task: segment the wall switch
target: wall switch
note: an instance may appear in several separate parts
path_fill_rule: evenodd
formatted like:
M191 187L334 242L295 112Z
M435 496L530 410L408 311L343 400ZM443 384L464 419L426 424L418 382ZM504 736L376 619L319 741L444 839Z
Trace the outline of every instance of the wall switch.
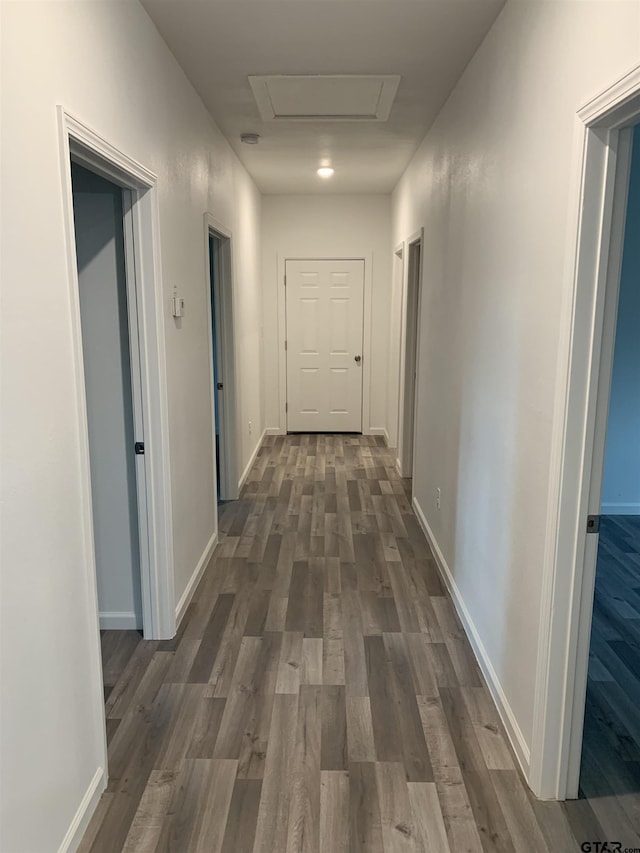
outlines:
M441 489L437 487L436 494L436 506L437 510L441 510Z

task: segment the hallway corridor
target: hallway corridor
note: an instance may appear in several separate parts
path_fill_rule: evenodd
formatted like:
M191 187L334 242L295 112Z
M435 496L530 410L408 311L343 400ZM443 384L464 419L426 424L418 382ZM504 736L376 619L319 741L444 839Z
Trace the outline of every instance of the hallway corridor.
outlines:
M410 505L404 482L396 474L393 456L378 438L357 436L293 435L266 438L239 501L223 506L219 544L174 641L140 643L106 701L109 741L109 784L80 848L83 853L174 851L181 853L367 853L501 851L578 851L563 804L536 802L520 776L492 701ZM586 839L593 840L598 821L586 819L586 800L571 817L577 832L584 819Z

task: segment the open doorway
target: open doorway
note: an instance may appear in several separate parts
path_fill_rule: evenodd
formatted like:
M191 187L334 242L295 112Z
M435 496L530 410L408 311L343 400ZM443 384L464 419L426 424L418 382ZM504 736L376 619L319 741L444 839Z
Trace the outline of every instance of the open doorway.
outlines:
M398 454L397 467L401 476L407 478L413 478L416 402L417 388L416 384L419 342L419 322L421 290L421 270L422 230L408 240L407 278L402 317L399 417L398 428Z
M144 463L144 439L135 275L132 260L132 236L128 231L130 223L125 224L123 188L76 163L71 163L75 237L89 449L96 577L103 669L103 681L106 699L142 636L143 620L141 566L148 558L147 502Z
M218 503L238 499L236 428L235 363L231 235L206 214L205 224L209 314L210 318L210 355L212 398L212 416L215 462L215 482Z
M617 466L607 452L606 433L617 434L609 417L610 404L615 402L617 379L613 379L617 331L625 337L617 315L631 306L621 288L625 259L627 219L631 244L637 243L634 204L636 174L630 183L634 130L640 121L640 66L586 104L577 114L584 126L584 136L576 135L575 164L575 223L573 285L564 308L567 324L562 344L563 366L558 378L558 405L552 462L552 513L549 520L548 557L545 565L530 777L533 790L541 798L576 799L586 782L580 771L590 774L589 784L598 785L598 819L578 804L566 804L580 819L586 816L593 831L628 829L625 804L616 798L630 782L634 790L626 805L632 808L640 790L636 759L627 762L624 773L603 769L600 752L595 769L593 749L587 742L597 709L592 698L599 693L600 709L607 707L606 741L614 747L636 748L613 717L623 713L637 733L637 693L632 706L616 684L620 675L632 691L635 684L624 672L630 662L619 627L602 623L603 610L627 620L624 629L637 627L633 595L622 601L622 562L636 562L629 544L634 535L617 532L615 520L600 517L613 509L606 480ZM616 797L602 796L606 774L615 778ZM596 579L599 550L605 558L602 578ZM632 845L638 846L636 806L636 822L630 836ZM620 584L615 602L610 594L616 581ZM583 763L583 744L589 753ZM613 538L618 552L610 550ZM592 648L592 628L597 642ZM630 457L623 463L630 468Z
M175 634L176 616L174 583L166 368L164 354L164 305L160 278L156 176L59 106L58 113L62 187L72 328L82 505L78 525L82 527L89 597L87 618L96 625L96 645L91 649L96 690L103 691L99 636L100 624L107 630L142 630L145 639L167 639ZM128 580L122 585L129 598L105 599L103 582L98 580L99 563L111 580L128 566ZM114 516L109 521L103 513L107 500ZM105 435L104 423L109 424L114 435ZM114 534L116 516L122 525ZM114 471L106 470L113 459Z
M637 802L640 791L640 580L640 334L640 127L634 127L618 292L618 304L610 339L613 352L612 367L608 357L600 368L609 378L608 411L601 431L606 434L599 518L590 522L599 526L589 653L580 776L580 797L592 798L600 804L596 817L608 838L616 837L629 846L640 847Z

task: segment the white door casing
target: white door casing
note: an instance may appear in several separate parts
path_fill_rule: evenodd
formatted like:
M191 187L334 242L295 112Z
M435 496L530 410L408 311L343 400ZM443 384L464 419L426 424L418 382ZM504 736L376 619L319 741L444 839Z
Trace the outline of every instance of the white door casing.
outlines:
M214 388L213 353L213 338L211 329L208 338L210 374L212 393L212 419L213 441L215 446L215 411L217 406L220 416L220 496L223 501L237 500L239 494L238 449L236 440L237 434L236 370L235 345L235 319L233 292L234 286L233 236L231 230L213 218L211 214L204 213L204 251L207 310L207 316L212 317L211 302L209 236L215 237L219 242L219 250L216 262L217 283L215 308L219 326L219 356L221 368L218 379L223 385L222 393ZM214 449L214 484L216 478Z
M627 180L629 142L624 132L640 120L640 66L636 67L578 110L574 140L571 225L568 230L567 273L573 281L566 291L556 393L556 407L546 550L542 581L542 598L529 784L540 799L570 799L577 796L595 574L597 535L587 533L587 515L600 512L600 491L613 345L617 293L626 197L620 190Z
M72 310L78 422L83 483L81 522L85 538L85 563L94 570L86 573L90 586L89 594L96 621L95 673L100 719L104 720L104 708L98 627L98 612L86 404L71 173L71 159L125 189L124 229L132 229L134 239L128 243L133 252L127 258L128 267L136 276L136 307L139 336L139 359L143 400L145 452L144 460L137 460L138 475L144 470L148 527L148 566L141 569L144 639L167 639L174 636L176 626L173 560L171 493L169 457L168 411L160 253L157 178L152 172L120 151L58 105L60 169L65 217L65 230L69 292ZM129 304L130 318L134 306Z
M364 267L364 260L286 260L287 430L294 432L362 432Z
M421 310L421 282L422 270L421 257L424 229L422 228L407 239L406 265L403 273L400 327L400 354L398 384L398 412L396 468L401 477L413 478L415 422L417 407L417 380L419 340L419 318Z

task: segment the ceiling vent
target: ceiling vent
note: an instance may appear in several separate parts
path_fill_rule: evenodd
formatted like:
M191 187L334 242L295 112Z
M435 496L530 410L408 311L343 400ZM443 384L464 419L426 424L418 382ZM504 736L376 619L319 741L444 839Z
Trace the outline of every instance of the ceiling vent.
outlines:
M249 80L261 117L265 121L370 121L383 122L388 120L400 80L400 75L272 75L268 76L250 76Z

